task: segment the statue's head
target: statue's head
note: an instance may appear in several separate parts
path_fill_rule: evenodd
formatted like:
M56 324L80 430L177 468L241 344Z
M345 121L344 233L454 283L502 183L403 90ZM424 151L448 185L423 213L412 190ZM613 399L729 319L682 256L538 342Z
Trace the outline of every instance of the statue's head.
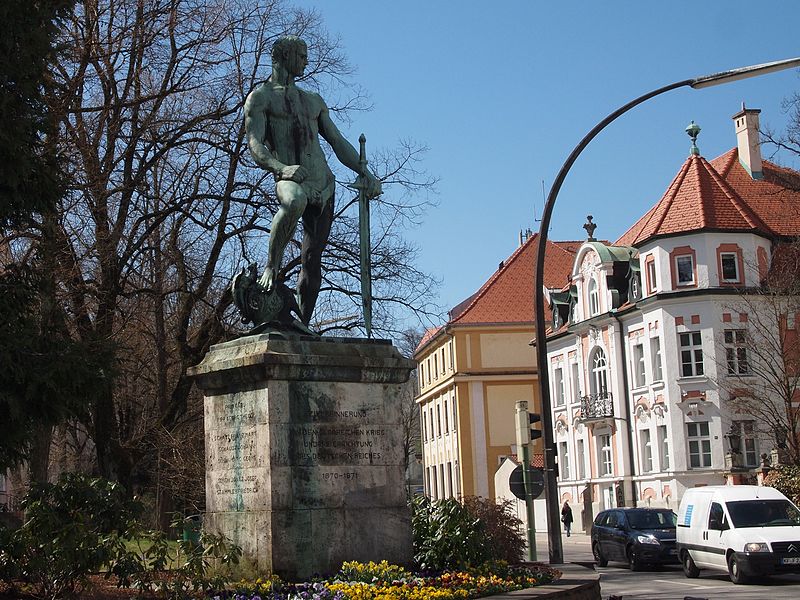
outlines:
M273 63L277 63L284 67L292 77L297 77L301 76L308 62L307 57L307 45L302 39L296 36L283 36L274 43L271 52Z

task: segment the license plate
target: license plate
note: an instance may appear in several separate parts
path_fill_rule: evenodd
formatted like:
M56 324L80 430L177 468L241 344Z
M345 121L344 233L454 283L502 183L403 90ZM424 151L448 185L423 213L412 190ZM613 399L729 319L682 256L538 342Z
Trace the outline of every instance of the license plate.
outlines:
M790 557L788 558L782 558L781 560L781 564L788 565L800 564L800 557Z

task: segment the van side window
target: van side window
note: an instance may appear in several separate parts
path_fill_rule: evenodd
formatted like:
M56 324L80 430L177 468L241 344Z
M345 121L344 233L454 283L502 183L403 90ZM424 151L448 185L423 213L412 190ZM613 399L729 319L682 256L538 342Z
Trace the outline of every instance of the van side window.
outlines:
M708 529L718 530L722 530L725 522L725 516L721 504L715 502L711 504L709 515Z

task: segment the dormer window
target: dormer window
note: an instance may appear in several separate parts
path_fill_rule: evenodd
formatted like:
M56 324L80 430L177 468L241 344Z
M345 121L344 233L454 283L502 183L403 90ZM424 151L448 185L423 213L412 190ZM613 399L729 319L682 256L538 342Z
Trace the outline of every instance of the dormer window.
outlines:
M677 286L693 285L695 284L694 271L694 259L693 255L680 255L675 258L675 263Z
M597 284L595 280L591 279L589 283L588 293L589 295L589 308L590 316L594 316L600 313L600 303L599 292Z
M631 275L630 282L630 301L635 302L641 298L640 288L640 284L638 272L636 272Z

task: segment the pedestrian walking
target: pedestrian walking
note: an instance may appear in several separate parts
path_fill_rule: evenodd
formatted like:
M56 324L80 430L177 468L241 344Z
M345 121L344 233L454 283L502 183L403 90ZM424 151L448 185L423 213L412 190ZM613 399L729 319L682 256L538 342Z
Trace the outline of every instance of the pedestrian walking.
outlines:
M573 521L573 517L572 510L567 501L565 501L562 508L561 513L561 520L564 525L567 537L570 537L571 533L571 525Z

